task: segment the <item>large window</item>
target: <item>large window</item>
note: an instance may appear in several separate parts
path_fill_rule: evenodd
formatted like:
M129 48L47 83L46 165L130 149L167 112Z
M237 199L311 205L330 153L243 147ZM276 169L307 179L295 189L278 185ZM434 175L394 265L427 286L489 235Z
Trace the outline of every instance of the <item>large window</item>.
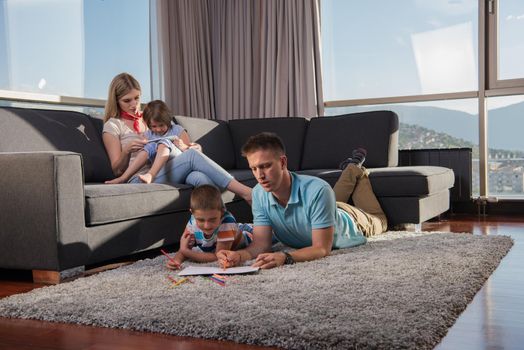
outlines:
M425 148L472 147L473 151L473 195L524 198L523 182L524 146L521 130L524 130L524 46L524 0L484 0L438 1L412 0L400 1L374 0L358 2L339 0L322 0L322 19L324 99L328 115L343 112L386 108L396 111L400 117L400 149Z
M0 90L24 92L97 99L106 99L109 81L117 74L125 71L134 75L142 85L144 101L149 100L151 95L149 24L149 0L0 0Z
M512 96L510 97L493 97L488 99L488 186L490 195L501 197L520 197L524 196L524 139L522 135L522 131L524 126L524 96Z
M490 89L501 88L509 88L517 86L524 86L524 67L522 63L524 60L524 43L522 39L524 31L524 2L521 0L489 0L487 27L489 31L489 81L488 85Z
M522 0L505 0L499 2L498 17L499 21L498 40L498 55L499 59L498 66L498 77L503 80L512 79L524 78L524 43L523 39L524 33L524 4Z
M322 28L324 101L343 100L393 96L400 96L477 90L478 84L477 74L478 64L477 56L478 10L477 1L433 1L423 0L401 1L377 0L360 1L334 0L322 0Z
M478 139L478 103L476 99L453 100L379 105L370 105L326 108L326 115L336 115L366 111L381 110L391 110L397 113L399 120L399 149L428 149L451 148L471 148L473 161L472 187L473 195L479 195L479 175L478 160L479 156Z
M478 119L477 102L474 98L465 100L456 100L378 105L356 106L349 107L327 108L326 115L337 115L358 112L378 110L391 110L397 113L400 125L399 130L399 149L408 149L442 148L469 147L474 149L474 156L478 156Z
M488 4L487 12L488 46L488 67L489 75L487 85L487 142L487 186L489 194L501 198L524 198L524 140L520 131L524 129L524 95L503 96L507 93L524 93L524 45L523 39L524 27L524 2L520 0L490 0Z

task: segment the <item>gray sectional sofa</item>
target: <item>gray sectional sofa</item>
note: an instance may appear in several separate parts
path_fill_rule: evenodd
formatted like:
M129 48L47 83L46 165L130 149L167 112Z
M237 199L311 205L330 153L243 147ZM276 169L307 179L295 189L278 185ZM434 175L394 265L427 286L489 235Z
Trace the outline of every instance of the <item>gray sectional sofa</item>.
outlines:
M191 187L187 185L135 184L106 185L102 182L113 177L101 138L102 121L79 112L0 107L0 268L33 270L34 277L43 276L51 281L57 281L62 271L176 243L189 215L188 207ZM177 116L175 120L186 129L193 140L201 144L205 153L241 181L251 186L256 184L245 159L240 156L240 147L250 135L263 131L273 131L280 135L286 145L290 170L321 177L333 185L341 172L337 168L340 161L349 156L352 149L359 146L367 147L368 155L365 164L371 172L371 181L391 225L402 223L421 223L449 209L449 190L454 184L453 170L440 167L398 167L398 118L394 112L380 111L319 118L281 118L234 120L227 122ZM228 207L243 222L251 219L249 205L229 192L222 195Z

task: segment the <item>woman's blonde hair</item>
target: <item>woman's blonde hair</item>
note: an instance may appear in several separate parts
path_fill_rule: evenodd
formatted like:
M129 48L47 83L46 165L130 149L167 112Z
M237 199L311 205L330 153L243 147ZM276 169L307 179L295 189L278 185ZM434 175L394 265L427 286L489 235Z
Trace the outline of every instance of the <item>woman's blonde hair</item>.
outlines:
M133 88L141 92L141 88L139 82L131 75L127 73L121 73L114 77L110 84L109 88L108 97L105 105L104 122L113 117L118 118L120 117L120 109L118 104L118 100L123 96L129 93Z
M172 114L167 105L163 101L159 100L155 100L150 102L144 107L143 114L143 119L149 127L151 121L155 121L155 122L164 124L165 125L170 126L173 119Z

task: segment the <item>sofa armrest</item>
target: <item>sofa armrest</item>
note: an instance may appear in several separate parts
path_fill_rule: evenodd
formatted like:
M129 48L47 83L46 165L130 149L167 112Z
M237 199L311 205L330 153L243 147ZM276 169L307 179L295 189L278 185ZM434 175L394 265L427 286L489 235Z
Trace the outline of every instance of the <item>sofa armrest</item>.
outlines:
M78 153L57 151L47 152L20 152L0 153L0 169L2 169L0 179L0 268L51 270L59 271L76 266L84 265L89 255L85 226L82 156Z

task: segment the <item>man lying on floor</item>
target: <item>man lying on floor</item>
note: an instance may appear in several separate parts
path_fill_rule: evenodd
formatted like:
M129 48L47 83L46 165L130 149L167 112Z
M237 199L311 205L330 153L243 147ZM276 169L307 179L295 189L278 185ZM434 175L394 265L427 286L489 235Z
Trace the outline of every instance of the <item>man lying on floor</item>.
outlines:
M297 262L316 260L329 255L332 249L352 247L366 243L366 237L385 232L387 228L387 220L372 189L367 170L362 166L367 152L362 147L353 151L352 157L340 165L345 167L333 190L328 183L318 177L296 174L288 171L285 150L282 140L274 133L261 133L250 138L242 148L242 153L247 159L250 167L258 182L252 192L252 204L254 231L252 244L248 248L237 251L224 250L217 253L218 261L222 267L230 267L255 258L254 266L266 269ZM273 231L278 240L289 247L297 248L292 252L271 252ZM346 204L351 197L354 205Z

